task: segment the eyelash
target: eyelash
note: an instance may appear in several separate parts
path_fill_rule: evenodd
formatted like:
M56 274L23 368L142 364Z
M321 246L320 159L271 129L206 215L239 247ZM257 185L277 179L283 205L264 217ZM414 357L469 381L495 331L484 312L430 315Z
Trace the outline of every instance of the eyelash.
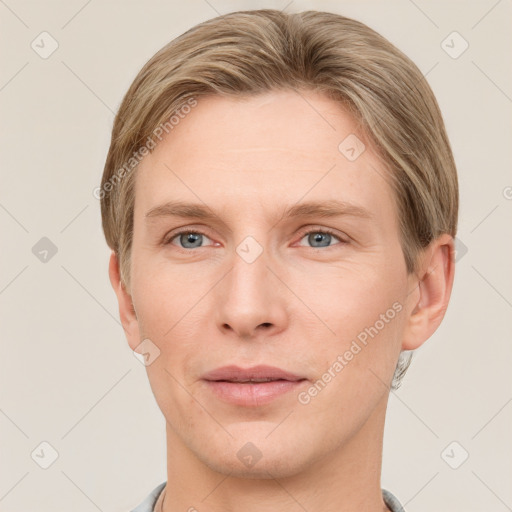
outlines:
M336 244L332 246L322 247L309 247L315 249L328 249L334 247L335 245L339 245L348 243L347 241L342 239L336 232L327 228L323 228L321 229L312 229L308 231L302 232L299 240L301 240L306 236L312 233L328 234L334 237L339 240L340 244ZM172 241L180 235L184 233L189 233L198 234L210 238L207 234L200 230L184 229L177 232L173 233L171 237L163 239L162 246L170 245ZM179 249L189 252L191 251L191 249L181 248L183 247L175 246Z

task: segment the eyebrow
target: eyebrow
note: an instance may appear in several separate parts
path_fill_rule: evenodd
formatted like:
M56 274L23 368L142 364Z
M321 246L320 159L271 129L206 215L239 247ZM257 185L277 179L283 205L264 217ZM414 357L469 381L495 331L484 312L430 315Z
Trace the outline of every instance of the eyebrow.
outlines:
M358 205L338 200L329 200L321 202L315 201L306 202L290 206L286 208L280 220L285 220L294 217L327 217L350 216L358 217L369 220L373 219L374 215L368 210ZM178 201L170 201L154 207L147 211L145 215L146 223L154 219L165 217L179 217L203 220L214 220L220 218L210 208L203 204Z

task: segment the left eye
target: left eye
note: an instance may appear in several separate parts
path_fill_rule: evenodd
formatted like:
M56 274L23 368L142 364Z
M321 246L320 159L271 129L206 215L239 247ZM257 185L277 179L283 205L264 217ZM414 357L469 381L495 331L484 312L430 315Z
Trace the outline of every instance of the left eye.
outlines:
M344 242L338 236L333 233L329 231L315 230L306 233L301 239L302 240L306 238L309 244L314 248L328 247L332 245L330 243L334 238L340 242Z

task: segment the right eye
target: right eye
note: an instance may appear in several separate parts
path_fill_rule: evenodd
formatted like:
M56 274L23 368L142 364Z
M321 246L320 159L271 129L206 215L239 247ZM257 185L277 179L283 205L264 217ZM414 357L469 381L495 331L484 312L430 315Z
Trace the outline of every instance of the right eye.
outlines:
M164 243L165 246L170 244L174 245L173 240L177 239L179 243L178 247L182 249L191 249L204 247L200 244L205 238L209 240L209 238L204 233L197 231L187 230L183 230L178 232L171 235Z

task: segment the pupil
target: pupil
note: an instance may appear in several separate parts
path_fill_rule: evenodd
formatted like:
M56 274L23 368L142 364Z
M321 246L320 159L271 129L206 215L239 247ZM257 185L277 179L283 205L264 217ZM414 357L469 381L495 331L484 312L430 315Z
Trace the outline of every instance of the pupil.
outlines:
M310 242L314 247L317 242L321 245L316 245L317 247L319 246L324 247L322 246L327 246L329 245L330 235L327 233L317 233L310 235Z
M202 235L193 233L185 233L187 234L182 234L182 246L190 248L190 244L191 246L195 246Z

